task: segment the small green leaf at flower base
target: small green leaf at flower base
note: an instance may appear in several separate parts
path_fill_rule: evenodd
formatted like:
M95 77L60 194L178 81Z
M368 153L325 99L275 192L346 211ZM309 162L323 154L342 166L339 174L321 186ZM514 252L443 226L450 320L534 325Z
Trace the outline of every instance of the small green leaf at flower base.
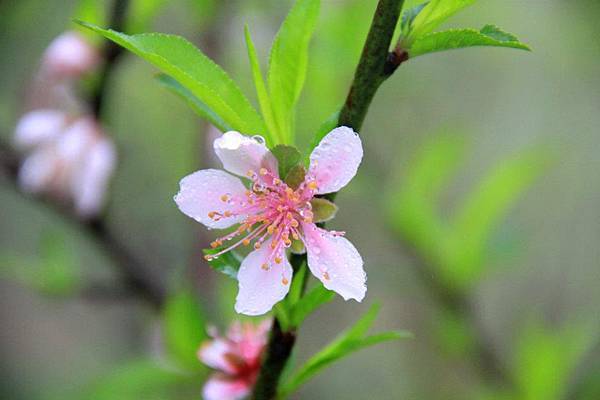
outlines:
M326 199L322 198L313 198L311 201L312 210L313 214L313 222L317 223L326 222L334 218L339 208L332 202Z
M276 145L272 150L273 155L275 156L278 162L279 170L279 176L283 178L287 176L291 169L297 165L298 165L301 159L301 155L299 151L295 147L286 145Z
M238 254L233 251L229 251L215 258L209 258L205 261L207 261L211 268L224 274L234 279L237 279L237 274L239 269L241 265L242 258ZM203 251L206 256L209 256L217 253L223 249L217 248L215 249L204 249Z
M479 46L505 47L526 50L530 50L529 46L519 41L516 36L501 30L497 27L492 25L487 25L478 31L474 29L456 29L428 34L416 39L407 52L411 58L429 53L462 48Z
M306 169L302 164L297 164L289 170L284 180L287 185L294 190L298 188L302 182L304 182L305 177L306 173Z
M304 254L306 250L304 245L302 241L300 240L292 240L292 243L290 248L292 253L297 254Z

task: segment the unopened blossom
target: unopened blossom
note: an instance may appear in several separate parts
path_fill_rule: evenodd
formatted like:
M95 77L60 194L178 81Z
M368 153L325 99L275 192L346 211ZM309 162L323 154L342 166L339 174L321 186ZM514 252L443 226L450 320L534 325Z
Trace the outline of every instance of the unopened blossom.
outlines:
M256 326L250 323L233 322L225 337L220 337L216 332L212 332L213 339L204 343L198 352L198 357L203 363L217 371L208 380L203 389L203 396L205 400L238 400L247 396L251 391L256 381L260 368L261 356L267 341L267 334L271 322L267 320Z
M306 250L309 269L327 288L336 292L346 299L362 300L366 292L366 278L361 257L355 247L344 236L343 232L328 231L315 225L311 201L315 196L339 191L353 178L362 159L363 152L360 137L349 127L338 127L325 136L311 154L310 163L304 181L295 188L289 187L278 174L278 162L260 138L244 136L237 132L228 132L213 142L214 150L228 172L215 169L200 170L182 179L175 200L182 212L210 228L223 229L239 224L235 230L211 243L213 248L224 248L206 259L215 258L242 245L254 249L244 258L238 273L239 290L235 306L237 312L249 315L259 315L267 312L288 293L293 271L286 254L293 240L302 241ZM246 186L242 180L232 174L244 177L249 181Z
M37 110L24 115L17 125L15 136L15 144L28 152L20 168L18 178L21 188L25 191L33 193L44 193L58 199L72 202L77 213L83 217L90 217L98 213L102 207L106 188L115 166L116 158L114 146L111 140L105 135L93 117L81 117L72 121L59 111L47 110Z
M45 50L42 61L42 72L52 78L77 78L84 74L89 72L95 68L99 63L100 57L98 49L90 44L81 34L73 31L68 31L55 38Z

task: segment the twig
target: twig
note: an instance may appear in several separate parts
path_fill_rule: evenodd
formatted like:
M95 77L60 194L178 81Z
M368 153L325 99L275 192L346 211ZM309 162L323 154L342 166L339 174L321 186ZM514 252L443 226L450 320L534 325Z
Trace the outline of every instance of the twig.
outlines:
M378 88L384 80L392 74L400 63L399 59L390 56L389 50L393 34L398 21L404 0L380 0L378 4L346 102L340 114L338 125L344 125L359 130L365 117L371 102ZM296 338L296 330L283 331L277 319L275 319L257 382L252 395L252 400L271 400L277 397L277 389L282 372L290 357ZM304 262L306 256L292 258L292 262Z

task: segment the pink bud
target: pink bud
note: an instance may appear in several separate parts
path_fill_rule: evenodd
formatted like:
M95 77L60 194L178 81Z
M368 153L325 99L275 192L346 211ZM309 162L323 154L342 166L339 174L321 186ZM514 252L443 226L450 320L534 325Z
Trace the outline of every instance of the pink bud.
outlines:
M26 150L55 138L63 131L67 122L67 116L62 111L50 109L40 109L29 112L21 117L17 124L15 131L14 142L17 147L22 150Z
M53 78L76 78L85 73L90 71L97 66L100 58L97 49L90 44L79 34L73 31L69 31L62 34L53 40L45 51L43 58L43 71Z

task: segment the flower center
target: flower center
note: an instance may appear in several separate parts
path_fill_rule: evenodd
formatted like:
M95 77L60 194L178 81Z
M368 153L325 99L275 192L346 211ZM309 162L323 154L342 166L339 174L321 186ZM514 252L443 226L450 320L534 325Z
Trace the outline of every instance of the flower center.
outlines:
M208 213L209 218L218 221L222 219L241 216L245 217L238 228L231 233L218 239L211 243L212 248L222 247L224 243L237 239L235 243L214 254L206 255L204 259L211 260L241 245L248 246L252 243L255 250L260 249L266 240L270 239L270 255L262 265L262 269L269 269L272 262L279 265L285 257L285 250L291 246L293 240L300 240L304 243L304 237L301 227L301 222L312 223L313 219L312 207L310 201L314 196L317 188L316 180L309 176L294 190L264 167L257 172L250 170L247 175L252 181L251 189L247 190L244 195L233 196L229 193L222 194L220 200L232 206L235 211L212 211ZM287 284L285 277L283 284Z

